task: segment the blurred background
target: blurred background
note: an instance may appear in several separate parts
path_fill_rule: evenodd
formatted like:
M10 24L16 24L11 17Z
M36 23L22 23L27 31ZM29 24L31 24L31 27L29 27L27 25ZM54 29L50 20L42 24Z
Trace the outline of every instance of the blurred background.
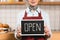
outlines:
M22 1L24 0L1 0L0 0L1 4L0 2L0 23L3 24L8 24L11 32L12 30L14 33L14 29L16 29L16 27L17 15L21 13L21 9L22 10L26 9L26 7L24 3ZM46 3L45 4L41 3L41 6L39 3L39 7L44 10L49 14L50 20L50 25L52 32L52 36L50 40L59 40L60 36L59 38L60 34L60 17L59 19L60 15L60 0L40 0L44 2L48 2L49 2L49 3L46 4ZM18 1L22 2L21 3L18 3ZM16 3L12 3L15 2L17 2L17 6ZM50 2L53 4L50 5ZM19 5L22 4L24 5ZM6 36L5 33L4 35ZM9 34L12 35L14 34ZM4 38L2 35L1 36ZM7 35L9 35L8 33ZM7 38L6 40L8 40ZM15 40L14 38L13 40ZM9 2L9 3L8 4L8 2ZM57 3L54 3L55 2ZM11 4L11 5L10 6L10 4ZM12 4L13 4L13 5L12 6ZM0 37L0 39L1 39L1 38ZM12 40L12 39L11 38L11 40Z

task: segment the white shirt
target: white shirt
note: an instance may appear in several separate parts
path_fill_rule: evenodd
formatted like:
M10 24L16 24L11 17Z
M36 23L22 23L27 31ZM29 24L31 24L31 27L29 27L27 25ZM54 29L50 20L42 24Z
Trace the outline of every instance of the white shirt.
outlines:
M49 31L50 29L50 33L51 35L50 23L48 14L39 8L38 7L37 11L32 12L34 11L30 11L30 9L28 7L26 10L22 10L21 13L18 14L17 19L17 26L18 24L17 29L19 29L20 31L21 25L21 21L24 16L25 12L26 11L27 12L27 16L30 16L28 17L33 16L38 16L38 11L40 13L41 11L41 15L44 21L44 26L48 27ZM17 31L16 29L15 33L15 37L16 37Z

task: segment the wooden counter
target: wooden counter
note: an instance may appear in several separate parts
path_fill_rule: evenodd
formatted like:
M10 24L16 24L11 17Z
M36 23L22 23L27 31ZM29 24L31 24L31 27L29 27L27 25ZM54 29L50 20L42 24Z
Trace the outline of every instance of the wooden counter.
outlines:
M7 32L9 33L1 34L0 35L0 40L16 40L14 37L14 33L12 32ZM49 40L59 40L60 38L60 32L52 32L52 38Z
M60 40L60 31L54 31L56 32L52 32L52 36L50 40Z
M16 40L14 36L14 33L12 32L8 32L6 33L0 34L0 40Z

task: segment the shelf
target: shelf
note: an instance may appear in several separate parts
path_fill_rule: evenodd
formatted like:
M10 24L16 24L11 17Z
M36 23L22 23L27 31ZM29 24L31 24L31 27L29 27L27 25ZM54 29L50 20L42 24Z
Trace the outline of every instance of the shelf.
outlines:
M39 5L60 5L60 2L39 2Z
M24 5L26 3L22 2L0 2L0 5ZM60 5L60 2L39 2L39 5Z
M23 2L0 2L0 5L23 5L25 3Z

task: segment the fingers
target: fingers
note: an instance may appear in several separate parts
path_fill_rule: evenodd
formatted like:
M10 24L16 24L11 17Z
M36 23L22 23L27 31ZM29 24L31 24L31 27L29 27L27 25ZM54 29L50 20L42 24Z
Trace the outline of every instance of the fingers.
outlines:
M44 27L44 31L45 33L50 31L49 30L47 27L46 27Z
M17 36L18 38L22 35L19 34L21 33L20 30L17 30Z
M17 32L21 33L21 27L18 27L17 30Z
M45 35L49 36L51 34L48 32L46 32Z
M17 33L21 33L21 30L17 30Z
M17 37L20 38L21 37L20 32L21 34L21 29L19 27L17 30Z
M50 34L48 27L44 27L44 29L45 35L49 36Z

